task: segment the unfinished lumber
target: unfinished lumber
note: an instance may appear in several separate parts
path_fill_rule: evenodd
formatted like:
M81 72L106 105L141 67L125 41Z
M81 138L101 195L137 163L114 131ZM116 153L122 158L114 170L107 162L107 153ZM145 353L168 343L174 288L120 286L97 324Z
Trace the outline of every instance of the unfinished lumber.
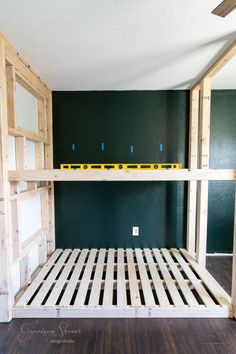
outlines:
M0 246L1 244L0 251L0 322L9 322L12 318L12 312L14 300L12 281L13 258L11 248L12 241L11 238L11 231L9 223L10 215L10 193L7 174L7 143L8 127L7 104L7 82L6 77L5 44L0 36Z
M82 171L72 170L69 171L57 169L46 169L44 170L29 170L21 172L19 171L9 171L8 174L9 181L18 181L22 180L29 181L191 181L226 180L236 180L236 169L191 169L171 170L149 171L138 171L122 170L112 171L108 170L104 171L96 170L98 171L86 170Z
M199 117L199 89L194 89L196 90L191 90L190 97L190 111L189 134L189 169L196 169L198 166L198 139ZM197 201L197 181L188 181L188 191L187 214L187 249L190 254L195 255L196 247L196 223Z
M15 94L15 87L16 83L15 72L14 67L11 65L7 66L6 67L7 88L7 100L8 120L8 127L15 129L16 129L17 124L16 121L16 113Z
M204 170L209 168L210 136L210 123L211 101L211 78L206 78L201 82L200 99L200 145L199 147L200 151L199 158L199 167ZM208 181L200 181L199 184L198 198L197 221L197 246L196 255L198 263L205 267L206 259L207 235L208 207Z
M210 67L197 82L193 85L192 90L196 89L200 89L201 84L203 80L207 78L211 78L215 76L236 54L236 40L232 42L232 43L223 53L223 54L219 56L219 57Z
M186 250L146 249L135 248L137 249L113 249L69 250L60 250L55 252L25 291L14 307L14 317L55 317L59 318L70 317L124 317L142 318L179 317L232 317L232 307L229 296L214 279L206 269L200 266ZM112 274L116 268L118 273ZM107 289L105 297L104 289Z

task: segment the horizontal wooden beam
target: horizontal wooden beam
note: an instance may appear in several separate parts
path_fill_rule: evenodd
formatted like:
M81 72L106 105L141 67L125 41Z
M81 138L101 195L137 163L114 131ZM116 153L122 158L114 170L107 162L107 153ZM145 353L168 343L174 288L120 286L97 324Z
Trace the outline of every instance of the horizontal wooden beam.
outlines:
M8 130L8 134L12 136L20 137L24 137L28 140L35 142L42 142L46 144L48 144L48 141L39 134L33 132L29 130L18 127L16 129L9 127Z
M196 180L200 181L205 180L236 180L236 169L189 169L171 170L149 171L144 170L140 171L122 170L110 171L112 170L102 171L99 170L95 171L89 170L85 171L71 170L71 171L56 169L50 170L36 170L14 171L9 171L8 175L9 181L187 181Z
M201 82L206 78L209 77L211 78L215 76L224 66L226 64L236 55L236 39L225 51L210 67L197 82L193 85L192 89L199 89L200 87Z
M23 191L22 192L11 195L11 200L15 200L17 199L22 200L26 199L31 198L41 193L48 192L48 191L50 187L48 186L44 186L35 189Z

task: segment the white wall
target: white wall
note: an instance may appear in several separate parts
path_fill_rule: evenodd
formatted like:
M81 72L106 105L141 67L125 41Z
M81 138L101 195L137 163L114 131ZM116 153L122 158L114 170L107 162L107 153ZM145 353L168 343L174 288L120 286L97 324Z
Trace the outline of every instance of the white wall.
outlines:
M16 81L16 118L17 126L37 133L38 131L38 101L36 97L35 97L28 91L18 83Z
M33 247L29 254L29 260L30 274L33 274L34 272L37 268L39 264L39 248L37 244L35 247Z
M20 201L19 205L20 213L20 232L21 242L25 241L37 231L41 228L41 210L40 195L37 195L37 196L25 199Z
M27 165L27 169L32 170L36 168L36 162L35 147L35 143L27 140L26 143L26 155Z
M13 136L8 136L8 154L7 152L8 160L8 169L11 170L16 170L16 161L15 144L15 137Z

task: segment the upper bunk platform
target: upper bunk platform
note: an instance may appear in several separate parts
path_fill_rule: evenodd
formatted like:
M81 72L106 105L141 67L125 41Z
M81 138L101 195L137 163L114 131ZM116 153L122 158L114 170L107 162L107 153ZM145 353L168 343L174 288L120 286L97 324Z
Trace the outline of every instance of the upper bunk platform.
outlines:
M39 170L27 170L9 171L8 174L9 181L193 181L216 180L236 180L236 169L207 169L188 169L166 170L112 170L82 170L84 171L74 170L49 169Z

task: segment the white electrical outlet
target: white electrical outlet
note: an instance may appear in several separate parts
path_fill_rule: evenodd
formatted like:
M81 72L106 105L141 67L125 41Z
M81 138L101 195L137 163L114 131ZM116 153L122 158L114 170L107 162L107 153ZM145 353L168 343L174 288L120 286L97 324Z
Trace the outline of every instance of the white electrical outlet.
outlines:
M137 226L133 226L132 233L133 236L139 236L139 227Z

